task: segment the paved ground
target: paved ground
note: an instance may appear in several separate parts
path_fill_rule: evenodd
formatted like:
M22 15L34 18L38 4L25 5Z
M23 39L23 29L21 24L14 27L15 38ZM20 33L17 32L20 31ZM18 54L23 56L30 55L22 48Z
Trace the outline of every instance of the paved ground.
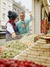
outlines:
M5 41L6 43L5 39L0 39L0 45L4 45Z

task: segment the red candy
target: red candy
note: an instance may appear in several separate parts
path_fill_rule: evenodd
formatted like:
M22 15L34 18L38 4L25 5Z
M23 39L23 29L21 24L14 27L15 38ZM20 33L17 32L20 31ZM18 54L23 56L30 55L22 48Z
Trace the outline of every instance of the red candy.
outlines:
M26 61L20 61L12 59L0 59L0 67L48 67L43 65L37 64L31 61L29 63L26 59Z

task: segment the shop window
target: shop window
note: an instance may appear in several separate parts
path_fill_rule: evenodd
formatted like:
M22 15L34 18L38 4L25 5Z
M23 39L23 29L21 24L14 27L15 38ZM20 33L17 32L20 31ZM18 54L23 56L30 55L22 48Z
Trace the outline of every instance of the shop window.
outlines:
M5 19L5 13L3 13L3 19Z
M13 10L16 11L16 9Z
M16 12L19 16L19 10L16 10Z
M8 8L11 9L11 7L12 6L8 5Z
M4 1L3 3L3 7L6 7L6 3Z
M7 0L8 3L10 0Z
M6 10L4 7L3 10Z

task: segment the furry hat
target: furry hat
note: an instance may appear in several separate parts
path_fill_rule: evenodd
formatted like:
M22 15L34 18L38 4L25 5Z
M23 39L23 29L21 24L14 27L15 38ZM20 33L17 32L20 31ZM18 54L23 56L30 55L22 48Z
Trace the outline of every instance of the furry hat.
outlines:
M16 12L10 11L8 11L8 18L11 20L13 20L18 16Z

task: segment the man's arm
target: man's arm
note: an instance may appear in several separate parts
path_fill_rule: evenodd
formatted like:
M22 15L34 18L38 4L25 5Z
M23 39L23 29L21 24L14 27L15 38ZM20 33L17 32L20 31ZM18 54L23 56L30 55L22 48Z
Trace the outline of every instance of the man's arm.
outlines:
M31 22L33 18L31 14L30 17L28 20L29 24Z

